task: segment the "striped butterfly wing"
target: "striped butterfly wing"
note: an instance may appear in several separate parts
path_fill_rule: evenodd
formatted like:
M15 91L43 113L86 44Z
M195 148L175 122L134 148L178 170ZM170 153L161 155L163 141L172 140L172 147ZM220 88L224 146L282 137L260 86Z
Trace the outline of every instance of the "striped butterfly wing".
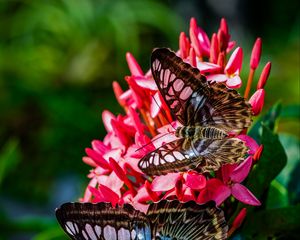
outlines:
M56 210L56 216L61 226L71 239L78 240L149 240L153 239L170 240L226 239L227 232L228 228L222 210L219 209L211 202L204 205L199 205L194 202L181 203L176 200L170 201L164 200L157 203L150 204L147 215L126 204L121 207L114 208L108 203L99 203L95 204L89 203L66 203Z
M251 110L250 106L236 91L219 84L209 85L204 76L200 74L199 70L184 62L172 52L164 48L162 49L157 49L152 53L151 62L151 68L154 79L162 96L179 122L185 126L192 126L211 127L227 131L240 130L251 125ZM179 172L195 169L200 172L205 172L219 169L222 164L229 163L236 163L242 160L248 149L243 142L236 138L212 139L206 137L202 139L189 137L173 141L162 146L142 158L138 164L141 170L150 175L158 175L165 174L169 172Z
M192 201L184 203L181 203L176 200L170 201L164 200L150 206L147 214L151 222L153 235L158 239L166 239L170 240L174 239L179 240L197 240L226 239L227 235L228 227L226 223L223 211L215 207L215 203L211 202L203 205L199 205Z
M148 175L163 175L172 172L182 172L195 169L199 172L208 172L212 170L215 171L219 169L222 164L230 164L238 162L242 160L248 149L242 141L236 138L214 139L203 139L197 138L193 139L189 138L182 138L161 146L141 159L138 164L139 168Z
M66 203L56 210L56 216L61 226L71 239L76 240L151 240L151 235L150 224L146 215L143 213L134 209L131 205L126 204L121 207L113 208L110 203L99 203L95 204L89 203Z
M228 131L233 130L240 130L251 125L251 108L244 98L239 95L237 91L228 88L221 84L208 84L204 75L201 75L199 70L184 62L173 52L165 48L153 50L151 61L151 68L153 77L163 98L178 121L185 126L189 125L214 126Z

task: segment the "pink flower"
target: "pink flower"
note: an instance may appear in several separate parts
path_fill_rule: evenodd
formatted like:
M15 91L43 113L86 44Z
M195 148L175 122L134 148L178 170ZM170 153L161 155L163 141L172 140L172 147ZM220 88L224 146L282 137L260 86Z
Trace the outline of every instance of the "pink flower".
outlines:
M240 71L242 66L242 62L243 54L242 50L239 46L232 54L224 70L224 74L212 74L207 76L207 80L213 82L225 82L228 87L231 88L238 88L241 86L242 82L239 76Z
M246 135L247 130L235 137L243 140L249 149L248 153L250 156L239 165L225 165L218 171L211 174L207 173L205 175L192 171L177 173L170 173L164 176L145 176L137 166L141 158L165 143L176 139L174 131L180 124L176 120L164 101L152 76L150 70L144 72L131 53L127 53L126 58L131 75L124 77L129 87L123 90L117 82L113 82L113 89L117 100L124 110L124 114L115 115L106 110L102 113L102 119L107 133L103 140L93 140L82 160L92 168L88 175L90 181L81 201L90 202L108 201L114 205L128 203L140 210L146 212L150 202L166 199L178 199L182 201L193 200L202 203L211 200L216 201L219 205L232 194L238 200L251 205L259 205L259 202L248 189L241 184L251 170L252 160L256 162L260 157L263 147L258 145L255 140ZM242 82L239 75L242 67L243 50L238 46L228 59L228 54L237 43L231 41L227 23L225 19L221 20L219 29L209 38L193 17L190 22L189 36L182 32L179 38L179 50L177 54L186 62L197 68L207 77L208 81L225 84L230 88L239 88ZM264 92L263 88L270 71L270 63L268 63L263 70L258 84L259 92L254 94L250 100L254 113L259 114L263 104ZM255 55L252 59L253 64L257 64L260 53L258 45Z
M197 56L201 58L207 56L209 56L210 48L210 43L209 39L207 35L197 24L197 22L195 18L191 18L190 25L190 34L191 42Z
M255 206L259 206L260 204L259 200L244 186L241 183L248 175L251 169L252 163L252 157L250 156L245 160L241 164L237 166L236 164L232 165L224 165L221 170L222 172L222 181L218 179L212 179L207 181L208 190L201 192L197 200L197 201L201 203L214 200L218 206L223 203L230 195L234 196L236 199L246 204Z
M206 186L206 178L202 175L198 173L194 172L189 172L185 173L171 173L164 175L155 177L152 183L151 187L152 191L165 192L164 198L168 198L172 196L175 196L182 201L195 200L195 195L194 193L198 192Z

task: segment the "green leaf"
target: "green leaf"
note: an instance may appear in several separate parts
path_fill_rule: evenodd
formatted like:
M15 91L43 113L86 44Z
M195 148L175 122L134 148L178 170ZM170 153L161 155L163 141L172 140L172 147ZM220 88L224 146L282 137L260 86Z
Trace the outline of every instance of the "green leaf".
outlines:
M264 146L263 154L258 162L255 166L251 173L249 174L248 179L246 186L253 192L256 197L260 198L268 188L271 182L281 171L287 163L287 157L284 148L279 140L278 135L274 133L266 126L262 125L262 129L263 129L261 141Z
M1 185L1 184L6 175L8 175L9 172L14 169L20 160L20 155L18 149L18 141L15 139L10 139L4 146L0 154L0 187Z
M252 126L248 134L249 135L253 138L259 143L261 138L260 137L262 133L262 125L264 125L269 128L269 129L274 130L276 125L277 120L280 115L281 111L281 102L277 102L276 104L272 106L268 112L263 116L259 117L256 121Z
M278 208L286 207L289 205L289 201L288 190L279 182L276 179L271 182L271 183L267 198L266 205L267 209L271 209Z
M298 232L300 228L300 205L297 205L284 208L268 210L264 210L256 212L252 212L248 214L243 226L244 226L240 233L247 239L275 239L284 237L284 239L297 239L294 237L299 236Z
M300 201L300 183L299 179L300 171L300 152L299 145L300 147L300 142L298 138L292 135L286 134L280 134L279 136L280 140L286 151L288 159L288 163L286 166L276 179L284 186L288 189L289 193L289 202L292 203L296 203Z
M286 187L287 187L291 179L293 171L295 171L296 168L300 163L299 149L300 143L299 139L291 135L287 134L279 134L279 138L287 154L288 162L287 166L284 169L277 178L278 181Z
M292 119L300 119L300 106L299 104L296 104L292 105L284 106L282 109L281 117L283 118Z
M277 176L287 163L287 157L284 150L283 146L279 140L278 135L273 132L267 127L264 125L262 125L262 136L261 141L264 146L264 149L261 157L258 162L248 176L247 181L245 185L258 199L262 200L262 197L266 194L269 187L273 179ZM240 202L235 212L232 216L229 222L232 222L233 220L245 205ZM253 211L253 207L247 205L248 212Z

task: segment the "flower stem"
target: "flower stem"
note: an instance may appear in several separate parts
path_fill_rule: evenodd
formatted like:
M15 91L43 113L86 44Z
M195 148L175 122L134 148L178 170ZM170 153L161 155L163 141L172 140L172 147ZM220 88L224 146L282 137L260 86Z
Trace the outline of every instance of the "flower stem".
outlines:
M247 84L244 95L245 100L246 99L248 99L251 88L252 83L254 75L255 70L251 68L249 74Z

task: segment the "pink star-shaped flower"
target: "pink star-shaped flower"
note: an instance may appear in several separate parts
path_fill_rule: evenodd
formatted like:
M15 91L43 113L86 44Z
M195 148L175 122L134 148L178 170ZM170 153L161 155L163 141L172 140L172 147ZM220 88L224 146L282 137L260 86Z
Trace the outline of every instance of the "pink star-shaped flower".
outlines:
M234 196L238 200L249 205L258 206L261 204L259 200L244 186L241 183L248 175L252 165L252 157L250 156L245 160L241 164L237 166L236 164L230 165L228 164L223 166L221 170L222 172L222 181L218 179L214 178L207 181L205 190L201 191L198 197L197 202L202 203L212 200L214 200L218 206L225 201L230 195Z
M242 66L242 62L243 54L242 48L239 47L235 49L226 65L225 69L224 70L224 74L212 74L207 76L207 80L213 82L224 82L230 88L238 88L241 86L242 82L240 77L239 76L240 71Z

